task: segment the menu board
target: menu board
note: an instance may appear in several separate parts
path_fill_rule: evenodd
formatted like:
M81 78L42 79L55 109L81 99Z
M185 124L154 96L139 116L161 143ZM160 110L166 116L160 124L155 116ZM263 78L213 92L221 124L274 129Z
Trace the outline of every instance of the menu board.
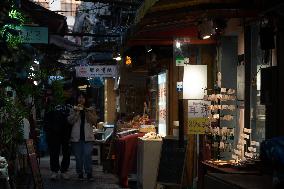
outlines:
M181 185L182 183L183 176L187 151L187 140L184 141L185 146L181 147L180 147L178 139L173 137L165 137L163 140L159 166L157 179L157 183L164 185Z

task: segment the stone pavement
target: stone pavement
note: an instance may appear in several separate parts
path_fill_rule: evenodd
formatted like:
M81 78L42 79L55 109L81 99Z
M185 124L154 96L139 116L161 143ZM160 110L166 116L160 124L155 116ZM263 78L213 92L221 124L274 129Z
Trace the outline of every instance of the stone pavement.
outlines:
M40 169L44 184L44 189L122 189L118 184L118 179L115 175L108 173L104 173L102 170L102 166L97 165L93 165L93 171L94 181L92 182L84 181L86 180L82 181L77 180L77 176L75 172L75 162L74 157L71 157L71 160L69 172L70 176L70 180L66 180L60 179L56 181L54 181L50 180L49 162L49 158L47 155L46 157L42 157L40 160Z

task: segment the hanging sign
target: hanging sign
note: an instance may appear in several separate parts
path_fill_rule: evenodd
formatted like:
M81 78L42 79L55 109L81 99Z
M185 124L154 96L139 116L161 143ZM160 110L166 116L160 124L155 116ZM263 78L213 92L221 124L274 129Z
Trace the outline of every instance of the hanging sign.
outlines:
M182 57L176 57L176 66L180 66L189 65L189 58L185 57L186 58Z
M184 66L184 58L182 57L176 57L176 66Z
M79 77L116 77L117 73L117 67L114 65L99 65L95 66L79 66L75 67L76 72L76 76Z
M20 35L21 41L22 43L39 44L48 44L48 28L46 27L27 26L26 26L21 26L19 27L20 31Z

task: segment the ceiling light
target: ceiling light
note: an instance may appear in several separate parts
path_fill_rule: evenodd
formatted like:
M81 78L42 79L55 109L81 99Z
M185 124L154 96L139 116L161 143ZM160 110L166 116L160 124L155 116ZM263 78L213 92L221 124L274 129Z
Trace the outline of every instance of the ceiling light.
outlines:
M34 62L35 64L39 64L39 61L35 59Z
M112 58L117 61L121 61L123 59L119 56Z
M145 46L146 50L148 53L152 51L152 50L151 46Z
M215 29L213 26L213 22L212 20L204 19L198 26L198 30L200 38L203 39L208 39L215 33L214 29Z
M212 36L210 35L206 35L201 38L203 39L208 39Z
M180 48L181 47L181 43L178 41L176 41L176 48Z

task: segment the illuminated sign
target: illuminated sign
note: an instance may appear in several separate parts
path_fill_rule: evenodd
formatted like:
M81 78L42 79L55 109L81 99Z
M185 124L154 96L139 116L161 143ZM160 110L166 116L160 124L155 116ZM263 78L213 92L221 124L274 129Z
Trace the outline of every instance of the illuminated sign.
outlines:
M126 65L131 65L132 63L131 57L127 56L126 57L126 62L125 60Z
M158 122L159 120L158 127L158 133L162 135L167 135L167 97L167 75L166 73L162 73L158 75L158 103L159 117Z
M117 67L113 65L100 65L96 66L79 66L75 67L76 72L76 76L79 77L116 77L117 73Z

